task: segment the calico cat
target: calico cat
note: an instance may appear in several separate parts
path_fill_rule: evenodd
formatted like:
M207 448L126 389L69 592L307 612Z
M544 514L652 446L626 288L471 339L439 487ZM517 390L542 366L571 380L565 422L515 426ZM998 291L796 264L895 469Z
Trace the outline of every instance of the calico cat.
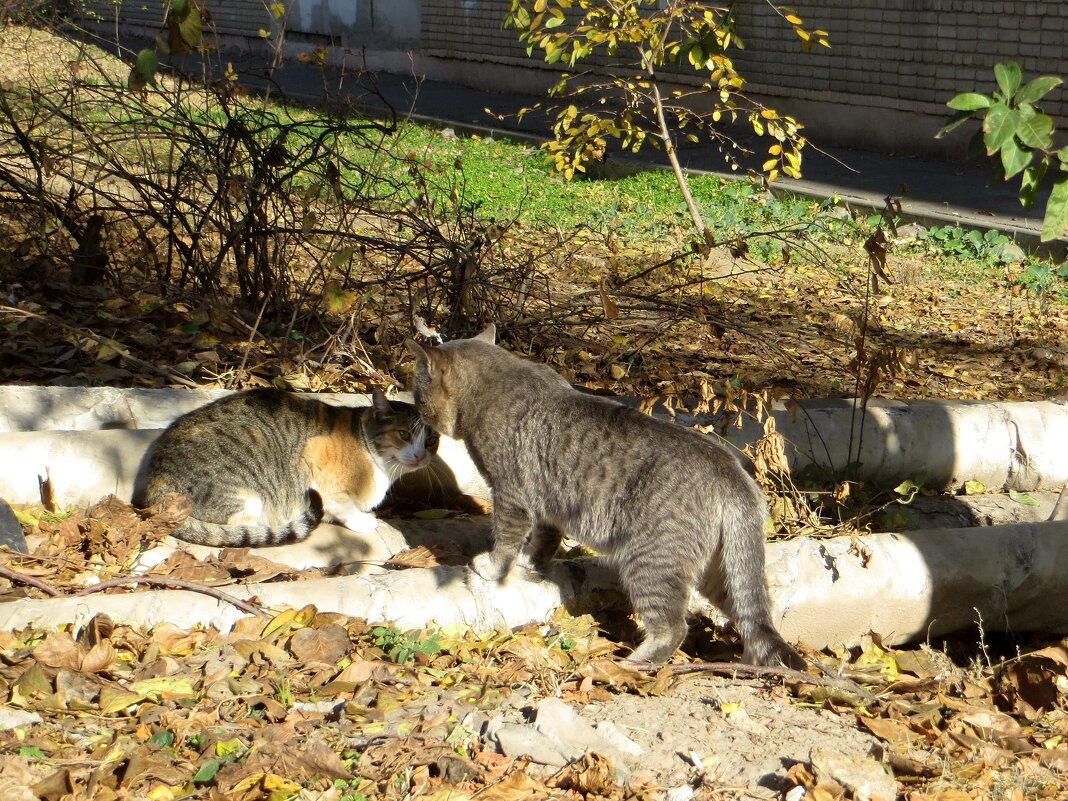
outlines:
M246 391L214 401L175 420L157 440L134 494L134 503L144 508L171 491L186 495L192 506L191 514L174 536L194 543L233 547L276 545L303 540L326 517L354 531L373 531L378 521L369 511L381 503L394 479L429 463L437 445L437 434L423 425L411 405L390 401L377 389L368 408L335 407L316 399L267 388Z
M565 534L607 556L618 570L621 582L646 630L645 639L629 658L636 662L664 662L681 643L687 630L686 617L691 590L696 588L730 616L744 643L743 662L804 668L804 661L782 638L772 622L764 569L765 500L758 486L726 448L707 435L650 417L610 400L576 391L553 369L521 359L494 344L495 329L492 325L476 337L428 349L411 340L405 344L417 359L414 383L417 410L424 421L440 433L463 441L493 492L493 549L474 558L470 567L485 580L500 580L516 565L544 571Z

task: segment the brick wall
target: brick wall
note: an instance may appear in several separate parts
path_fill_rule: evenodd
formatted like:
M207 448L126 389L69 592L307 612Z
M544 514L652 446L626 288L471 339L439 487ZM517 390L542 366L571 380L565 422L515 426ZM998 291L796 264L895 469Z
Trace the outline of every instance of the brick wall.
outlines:
M808 25L830 31L832 49L816 48L809 54L801 52L796 38L764 2L742 3L739 29L752 48L735 56L736 65L755 87L763 91L844 93L870 103L933 105L941 107L950 96L965 89L993 90L993 64L1012 60L1020 64L1026 75L1055 74L1068 77L1068 2L1061 0L992 2L988 0L800 0L796 7ZM1068 117L1068 92L1056 91L1044 106L1060 118Z
M738 0L738 31L748 47L733 56L752 93L795 115L826 142L945 154L960 144L938 145L931 138L949 112L943 104L956 93L964 90L993 91L993 64L1011 60L1020 63L1026 79L1040 73L1068 77L1068 0L794 0L793 5L808 27L829 31L832 49L816 47L804 54L794 33L763 0ZM515 31L500 28L508 0L422 0L421 53L441 59L545 68L537 59L527 59L524 48L516 44ZM1062 87L1049 94L1042 107L1068 126L1068 91ZM473 70L467 80L476 84L485 78L485 70Z
M509 0L423 0L421 28L421 52L426 55L469 59L479 61L526 59L525 47L519 43L514 29L503 29L502 24L509 5Z
M1068 0L792 0L808 27L828 30L833 48L802 52L795 34L763 0L737 0L739 32L749 49L733 53L736 65L749 82L748 90L777 108L797 116L819 142L959 156L960 142L936 143L932 137L948 114L944 102L961 90L993 91L993 64L1011 59L1021 64L1027 78L1041 73L1068 77ZM537 57L528 59L513 30L501 27L509 0L289 0L291 41L323 41L345 47L366 46L369 51L414 51L426 75L495 90L541 91L551 72ZM256 30L271 24L262 0L205 0L221 35L257 46ZM119 5L120 26L159 30L163 6L126 0ZM1062 127L1068 127L1068 89L1058 87L1042 104ZM88 0L104 19L102 29L111 30L115 7L110 0Z

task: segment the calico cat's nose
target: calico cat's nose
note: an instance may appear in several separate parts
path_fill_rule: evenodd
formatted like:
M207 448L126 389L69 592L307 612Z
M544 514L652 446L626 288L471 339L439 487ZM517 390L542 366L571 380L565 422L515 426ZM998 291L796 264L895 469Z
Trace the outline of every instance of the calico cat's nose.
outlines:
M399 455L399 460L404 466L413 468L421 466L426 460L428 455L424 449L419 451L408 451L404 452Z

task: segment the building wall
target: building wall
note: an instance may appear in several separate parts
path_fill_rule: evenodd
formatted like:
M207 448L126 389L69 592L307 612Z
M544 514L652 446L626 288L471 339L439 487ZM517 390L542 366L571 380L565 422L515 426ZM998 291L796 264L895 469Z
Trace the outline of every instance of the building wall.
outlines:
M421 0L283 0L286 40L347 48L365 47L394 51L414 51L419 49ZM268 8L272 0L200 0L202 7L209 13L211 24L227 44L255 48L262 46L260 30L273 31L277 24ZM86 6L98 19L101 30L108 34L115 29L116 15L123 35L152 35L162 28L164 16L163 3L146 4L137 0L87 0Z
M803 52L795 34L763 0L737 0L738 31L748 48L733 54L735 65L748 82L747 90L778 109L797 115L815 139L829 143L939 155L960 154L960 142L938 142L932 138L948 116L945 101L965 90L994 91L993 64L1013 60L1022 66L1026 79L1042 73L1068 77L1068 0L797 0L792 4L808 27L828 30L832 47ZM509 88L501 83L530 81L514 74L518 65L544 69L517 44L514 31L500 28L508 0L423 0L421 52L436 60L472 64L467 80L476 83L493 80L495 89ZM1042 107L1063 125L1068 124L1068 91L1062 87L1049 94ZM462 77L462 71L452 65L450 78ZM487 70L487 64L496 64L513 69Z
M1041 73L1068 77L1068 0L793 0L807 27L827 29L833 47L804 54L794 33L763 0L736 0L738 31L749 48L734 52L735 63L753 94L779 110L796 115L817 142L944 156L960 156L961 142L932 139L949 114L944 102L961 90L994 91L993 64L1011 60L1020 63L1027 78ZM413 65L430 79L455 81L486 89L541 92L551 81L555 69L527 55L513 30L501 26L510 0L288 0L287 40L294 48L304 43L366 49L370 66L409 72ZM263 0L204 0L218 30L226 38L256 49L259 29L272 25ZM160 30L162 8L125 0L117 7L109 0L89 0L102 17L104 30L113 30L116 7L122 29ZM1060 127L1068 127L1068 89L1060 87L1047 96L1042 107L1056 118ZM680 82L690 78L680 71Z

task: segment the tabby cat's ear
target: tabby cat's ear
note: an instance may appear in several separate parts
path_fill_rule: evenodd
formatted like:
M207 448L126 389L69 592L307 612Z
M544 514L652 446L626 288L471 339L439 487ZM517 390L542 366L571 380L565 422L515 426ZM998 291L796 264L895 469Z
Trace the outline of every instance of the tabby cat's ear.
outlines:
M392 412L392 408L385 394L379 388L375 387L371 391L372 403L375 412L379 414L388 414Z
M413 339L409 338L405 340L405 346L418 362L430 362L425 348Z
M496 338L496 329L495 324L490 323L483 331L473 337L473 339L486 342L490 344L495 344Z
M433 376L436 371L433 355L434 349L427 349L412 339L405 339L405 345L415 358L417 363L417 371L424 371L428 376Z

